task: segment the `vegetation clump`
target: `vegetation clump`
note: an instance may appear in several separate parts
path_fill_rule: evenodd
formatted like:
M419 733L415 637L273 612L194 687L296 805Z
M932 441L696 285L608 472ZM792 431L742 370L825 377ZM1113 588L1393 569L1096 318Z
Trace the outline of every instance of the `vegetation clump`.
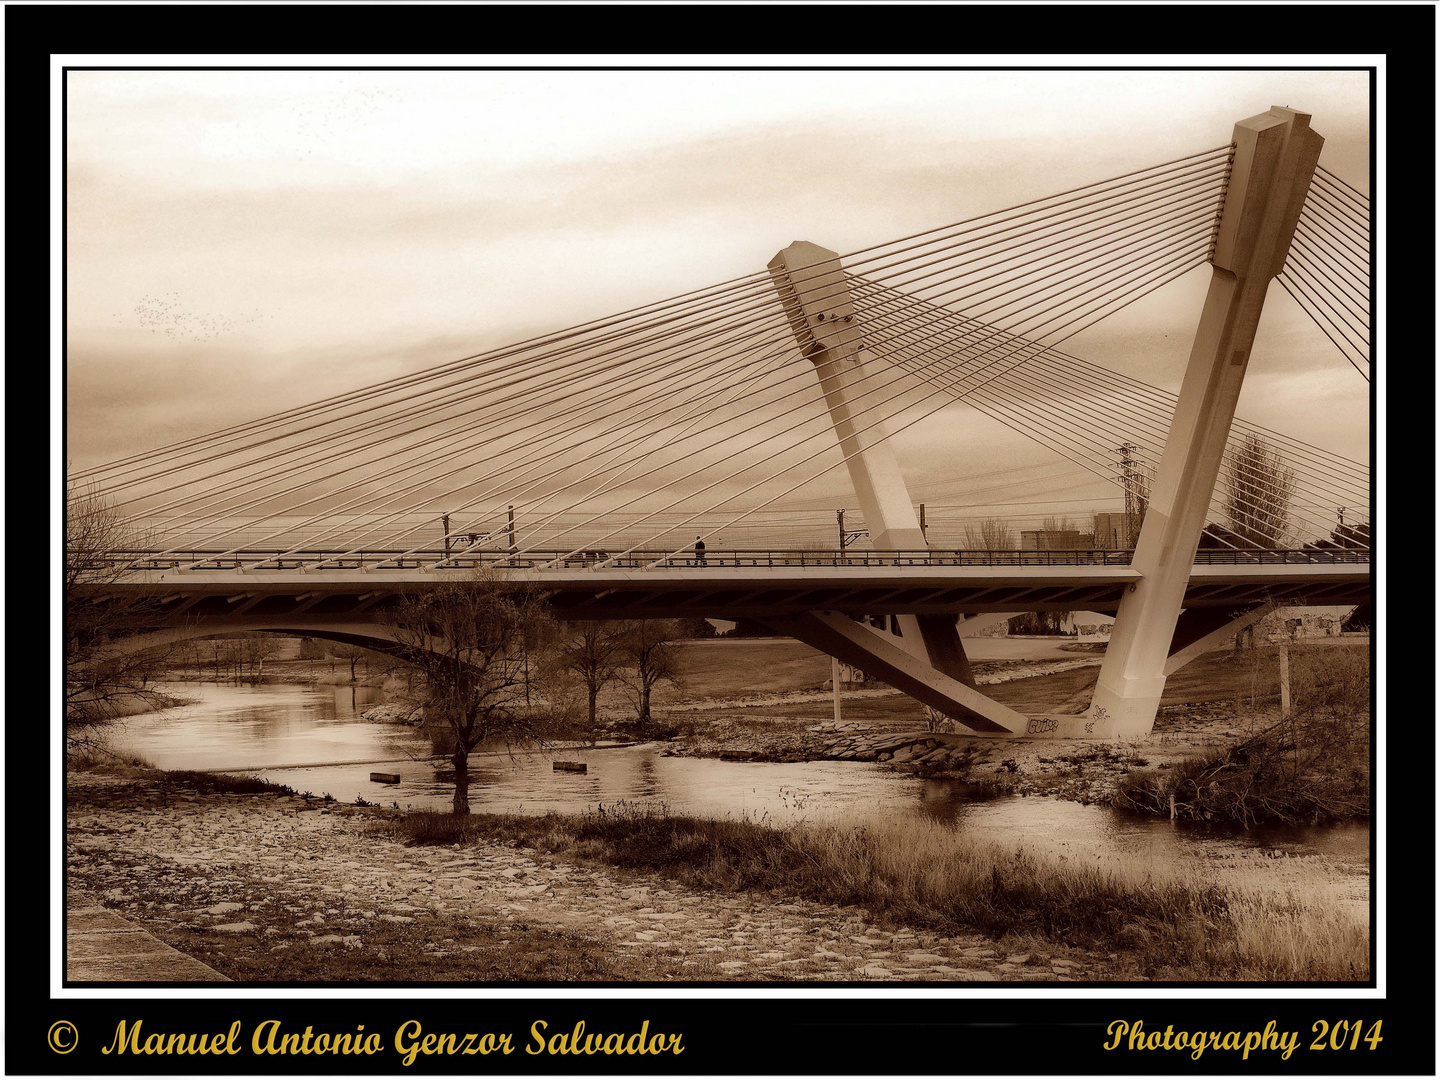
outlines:
M1184 819L1230 821L1249 826L1267 822L1318 824L1370 816L1369 662L1364 652L1316 646L1292 649L1292 710L1289 716L1245 740L1178 763L1165 770L1134 771L1122 779L1111 801L1119 809Z

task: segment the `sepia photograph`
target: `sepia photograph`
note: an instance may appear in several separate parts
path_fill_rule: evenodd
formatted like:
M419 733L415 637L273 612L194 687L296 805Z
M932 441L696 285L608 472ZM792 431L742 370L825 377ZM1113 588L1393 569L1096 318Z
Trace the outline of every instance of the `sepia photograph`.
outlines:
M1050 986L1373 986L1372 427L1373 72L1360 67L1269 70L94 68L64 73L64 984Z

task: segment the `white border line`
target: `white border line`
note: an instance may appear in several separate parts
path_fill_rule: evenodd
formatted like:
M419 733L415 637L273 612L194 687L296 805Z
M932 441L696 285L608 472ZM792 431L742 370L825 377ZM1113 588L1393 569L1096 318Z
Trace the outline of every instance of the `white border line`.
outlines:
M661 57L641 54L489 55L483 54L413 55L163 54L51 54L51 196L52 582L51 686L61 682L61 519L63 390L61 345L64 323L62 217L62 92L65 67L104 66L149 67L205 66L254 67L548 67L818 67L1152 68L1159 67L1232 68L1376 67L1375 143L1377 191L1385 192L1385 56L1349 54L1169 54L1005 55L1002 62L987 54L869 55L696 55ZM891 987L877 982L848 987L585 988L582 984L564 988L426 989L375 988L255 989L204 986L207 999L302 999L322 994L328 998L476 999L537 1000L602 998L691 1000L721 998L784 999L894 998L899 999L1099 999L1143 996L1156 999L1384 999L1387 985L1384 852L1385 814L1371 817L1377 856L1371 868L1371 894L1376 906L1376 989L1200 988L1153 988L1143 983L1113 988L1066 987L1062 989ZM50 771L51 871L52 890L50 994L57 999L157 999L192 993L191 989L66 989L60 985L64 968L63 913L64 817L56 792L64 790L63 761L56 759ZM1376 805L1385 807L1385 634L1378 630L1375 737L1377 767L1374 781ZM1377 456L1371 476L1385 477L1384 348L1372 364L1376 401L1374 416ZM1377 600L1385 594L1385 489L1382 481L1376 495L1378 545L1374 587ZM1377 255L1383 269L1385 249L1385 199L1376 197ZM1386 326L1384 273L1375 279L1375 304L1381 328ZM62 715L57 701L50 730L52 748L62 738Z

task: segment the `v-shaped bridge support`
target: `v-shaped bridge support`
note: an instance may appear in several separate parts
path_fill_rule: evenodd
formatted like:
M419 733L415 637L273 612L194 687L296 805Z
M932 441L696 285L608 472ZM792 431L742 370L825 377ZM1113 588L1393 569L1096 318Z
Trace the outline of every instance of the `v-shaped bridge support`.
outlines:
M1211 254L1212 280L1132 564L1142 574L1121 602L1090 710L1083 716L1026 718L976 691L956 626L951 620L897 616L903 635L899 642L831 611L773 620L772 625L882 680L981 733L1141 739L1152 729L1167 676L1228 633L1225 623L1196 613L1176 634L1187 587L1214 490L1269 281L1282 269L1324 140L1309 128L1309 116L1287 108L1276 108L1235 125L1233 162ZM768 266L798 344L816 371L874 547L883 550L921 550L927 545L881 422L865 417L861 402L876 386L876 373L838 254L807 242L796 242L777 254ZM1253 616L1243 616L1227 626L1232 633Z

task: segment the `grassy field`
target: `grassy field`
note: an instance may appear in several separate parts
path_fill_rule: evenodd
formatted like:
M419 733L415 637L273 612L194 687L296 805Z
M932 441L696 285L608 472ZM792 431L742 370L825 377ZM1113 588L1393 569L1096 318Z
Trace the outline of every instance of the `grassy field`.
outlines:
M830 679L831 665L829 657L794 639L722 640L686 642L679 649L683 691L666 690L666 698L704 698L773 693L817 688Z
M567 816L413 814L375 822L374 832L413 844L452 845L486 840L514 843L564 858L657 873L691 888L756 891L835 904L858 904L883 920L944 933L978 930L1018 946L1028 940L1122 951L1144 977L1155 980L1342 981L1368 977L1368 929L1363 920L1311 909L1301 901L1236 893L1141 860L1101 860L1081 865L982 840L931 821L861 826L817 821L781 829L744 821L673 817L660 811L622 810Z
M1213 652L1179 670L1167 680L1162 705L1180 705L1220 700L1235 701L1239 706L1264 705L1277 700L1279 691L1278 648L1271 646L1236 654L1228 650ZM829 677L828 660L819 654L813 654L825 664L823 678L807 687L798 683L781 685L806 673L808 660L799 650L815 652L796 642L778 641L734 647L739 655L723 653L722 648L687 648L685 662L702 675L692 696L724 696L725 678L734 695L735 671L745 671L747 686L752 680L751 672L759 672L756 691L813 688ZM1083 712L1098 677L1098 665L985 686L985 694L1019 711L1037 714L1061 711ZM923 707L909 698L899 697L845 700L843 707L845 720L887 722L910 720L923 721ZM829 701L766 706L767 714L826 720L832 715ZM1319 656L1331 655L1345 662L1368 655L1368 643L1344 643L1314 647ZM775 656L765 658L766 649Z

